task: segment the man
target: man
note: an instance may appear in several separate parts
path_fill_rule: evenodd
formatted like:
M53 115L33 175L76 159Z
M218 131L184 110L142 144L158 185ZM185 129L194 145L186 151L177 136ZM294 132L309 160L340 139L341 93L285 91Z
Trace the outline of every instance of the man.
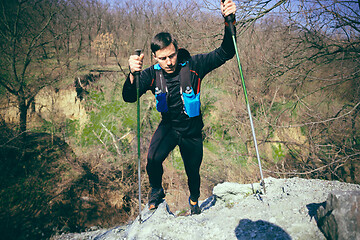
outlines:
M155 209L162 202L165 195L162 185L163 168L162 163L170 153L178 144L188 179L188 184L190 192L189 203L192 215L201 213L198 203L198 199L200 195L200 177L199 172L203 154L202 133L203 123L200 108L200 83L206 74L223 64L234 56L235 52L229 28L225 26L225 33L221 46L210 53L192 56L184 49L179 49L177 42L172 35L166 32L161 32L154 37L151 44L152 55L158 63L140 72L139 88L140 96L149 90L155 95L157 109L162 115L162 120L152 138L148 152L146 168L151 188L149 199L149 209ZM133 73L142 70L142 66L144 55L134 55L130 56L129 60L130 74L123 86L123 99L127 102L135 102L137 98ZM236 12L236 4L231 0L225 0L221 5L221 13L225 17Z

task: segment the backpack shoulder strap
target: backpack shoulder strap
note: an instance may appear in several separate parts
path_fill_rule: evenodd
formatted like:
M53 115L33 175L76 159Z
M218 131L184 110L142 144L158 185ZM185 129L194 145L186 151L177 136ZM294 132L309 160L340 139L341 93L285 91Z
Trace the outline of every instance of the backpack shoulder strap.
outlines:
M155 82L155 87L162 91L163 92L167 92L166 80L165 79L163 75L162 69L161 68L159 64L155 64L154 67L156 75Z
M191 78L190 69L189 65L190 65L188 61L184 63L183 62L179 75L180 73L180 84L181 88L180 90L181 92L185 92L187 89L190 90L192 86L191 83Z

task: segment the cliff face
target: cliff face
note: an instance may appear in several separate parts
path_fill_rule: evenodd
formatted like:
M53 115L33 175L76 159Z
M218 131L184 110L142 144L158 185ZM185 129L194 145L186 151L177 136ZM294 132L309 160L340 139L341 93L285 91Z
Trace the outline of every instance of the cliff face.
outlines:
M66 89L57 89L50 87L45 87L37 94L28 111L28 126L31 128L40 126L43 121L53 122L54 124L66 120L64 119L78 120L80 128L83 128L88 119L84 104L80 100L74 87L69 87ZM19 112L18 107L15 103L17 102L12 95L9 98L0 102L0 115L6 123L17 124L19 123Z
M74 239L93 239L104 240L127 239L169 239L173 240L190 239L305 239L326 239L317 226L317 209L324 205L329 193L339 190L344 191L360 191L360 185L350 184L333 181L309 180L297 178L281 179L265 178L266 194L258 184L247 184L225 183L215 186L212 196L202 202L202 214L192 216L179 216L170 212L166 202L162 203L156 211L150 212L144 209L141 216L141 222L137 219L129 225L116 227L108 230L99 230L78 234L65 234L52 238L57 240Z

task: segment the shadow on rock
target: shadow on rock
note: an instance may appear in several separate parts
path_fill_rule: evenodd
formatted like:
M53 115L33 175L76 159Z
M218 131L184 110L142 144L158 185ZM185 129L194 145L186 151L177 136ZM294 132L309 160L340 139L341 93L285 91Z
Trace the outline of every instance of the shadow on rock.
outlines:
M207 210L215 205L217 198L216 200L216 195L213 195L211 196L203 202L200 206L200 208L202 211Z
M307 205L306 206L309 212L308 213L312 220L313 217L317 223L318 221L317 210L321 207L325 208L326 206L326 202L321 202L323 203L311 203Z
M281 228L280 227L273 224L272 223L261 220L256 221L252 221L248 219L242 219L239 223L235 230L235 234L238 240L245 240L249 239L260 240L291 240L291 238L288 233L287 233Z

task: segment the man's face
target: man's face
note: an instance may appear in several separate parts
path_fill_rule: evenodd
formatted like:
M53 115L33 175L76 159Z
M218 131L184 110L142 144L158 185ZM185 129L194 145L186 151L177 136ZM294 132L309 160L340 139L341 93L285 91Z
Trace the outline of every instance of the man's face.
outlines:
M170 74L175 72L177 64L177 52L174 45L171 43L170 45L166 47L155 52L154 57L154 59L158 62L160 66L165 72Z

